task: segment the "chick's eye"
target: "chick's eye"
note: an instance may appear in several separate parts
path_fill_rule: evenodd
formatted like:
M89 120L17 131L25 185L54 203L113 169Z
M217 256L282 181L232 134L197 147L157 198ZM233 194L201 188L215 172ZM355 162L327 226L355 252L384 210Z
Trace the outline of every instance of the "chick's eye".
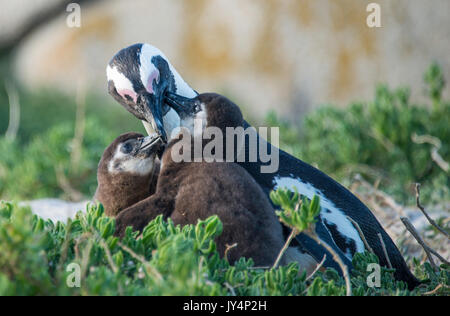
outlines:
M200 102L196 101L198 102L195 102L194 111L197 113L201 111L201 107Z
M122 146L121 151L126 154L132 153L131 152L133 148L131 144L130 143L126 143Z

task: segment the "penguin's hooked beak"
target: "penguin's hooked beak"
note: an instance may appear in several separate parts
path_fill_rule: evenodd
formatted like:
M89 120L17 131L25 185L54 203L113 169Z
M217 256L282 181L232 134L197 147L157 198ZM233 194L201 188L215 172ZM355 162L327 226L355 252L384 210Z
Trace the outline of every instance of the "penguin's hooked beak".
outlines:
M188 98L175 94L171 92L167 91L165 94L165 100L164 98L165 103L175 110L182 120L186 118L193 117L197 113L201 111L201 106L200 102L197 97L193 98Z
M164 128L163 119L162 107L164 98L160 97L158 98L151 94L145 93L140 96L140 108L143 112L142 114L146 121L151 124L152 127L158 135L159 135L163 142L167 142L167 136L166 132Z

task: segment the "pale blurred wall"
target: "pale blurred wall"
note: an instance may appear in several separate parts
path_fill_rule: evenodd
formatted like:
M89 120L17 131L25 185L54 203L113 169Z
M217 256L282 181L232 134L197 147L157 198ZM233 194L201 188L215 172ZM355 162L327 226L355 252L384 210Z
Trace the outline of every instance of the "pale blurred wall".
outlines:
M284 115L301 112L306 108L329 102L342 105L354 100L367 100L373 97L375 83L385 82L394 87L401 85L411 85L414 99L421 101L423 96L423 72L434 59L443 66L445 77L450 79L450 0L403 0L377 1L382 7L382 28L369 28L366 24L366 5L373 1L351 0L184 0L108 0L89 5L82 3L82 28L68 28L65 21L66 13L35 32L18 50L15 67L21 80L29 86L51 85L72 91L80 80L106 94L105 66L114 53L123 47L138 42L148 42L162 49L185 79L198 91L215 91L227 94L242 104L248 105L253 115L261 116L270 108Z
M0 0L0 38L3 40L12 36L23 28L26 23L33 15L44 11L56 3L61 2L61 0L12 0Z

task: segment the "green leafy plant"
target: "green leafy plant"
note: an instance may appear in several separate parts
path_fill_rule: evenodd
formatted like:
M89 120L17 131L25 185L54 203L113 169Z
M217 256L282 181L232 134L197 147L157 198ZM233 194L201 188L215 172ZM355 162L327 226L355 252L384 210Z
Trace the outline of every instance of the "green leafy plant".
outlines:
M315 195L311 201L300 195L297 191L293 192L285 188L281 188L276 191L272 191L270 196L273 203L276 205L281 207L283 211L276 211L276 213L280 218L281 221L289 227L296 229L299 233L313 227L314 223L318 220L316 218L320 211L319 197Z
M346 295L345 281L333 270L319 271L308 279L304 273L300 273L296 263L269 269L254 266L252 260L243 258L231 264L218 256L214 240L222 231L222 224L216 216L200 221L196 225L176 226L170 221L164 221L161 216L150 222L141 235L128 229L124 238L120 240L114 236L115 220L105 216L101 205L90 205L85 213L81 213L67 223L46 221L32 214L29 209L5 202L0 203L0 295L216 295ZM411 292L393 279L391 270L382 270L381 288L371 288L366 284L367 264L377 262L377 258L370 254L357 254L353 259L354 268L351 279L354 295L419 295L434 291L433 295L448 295L450 268L443 266L437 272L425 265L416 265L416 274L428 281L421 287ZM80 267L80 287L70 287L68 282L74 273L70 268L74 263Z
M379 85L376 90L374 100L370 102L356 102L345 108L325 106L311 112L301 119L299 124L294 124L281 120L272 112L265 121L268 125L280 127L281 147L305 161L317 165L320 169L336 178L345 184L349 184L354 174L360 174L372 183L379 182L379 188L393 196L402 203L412 203L411 187L416 181L423 185L423 198L435 203L450 199L450 174L441 167L433 156L434 149L445 162L450 162L450 130L447 125L450 120L450 102L442 98L445 81L438 65L432 64L425 74L425 80L431 105L410 103L410 89L404 88L392 90L385 85ZM424 137L428 141L418 141Z
M282 207L282 211L277 211L280 221L292 229L291 233L281 253L278 257L274 267L276 267L281 257L293 238L302 232L320 244L332 254L333 258L340 267L346 284L346 295L351 297L351 284L348 269L339 256L333 249L332 247L322 240L320 238L315 231L315 227L316 217L319 215L320 209L319 197L315 195L310 201L304 197L302 197L298 194L297 190L293 193L286 189L279 189L276 191L271 192L271 198L274 204Z

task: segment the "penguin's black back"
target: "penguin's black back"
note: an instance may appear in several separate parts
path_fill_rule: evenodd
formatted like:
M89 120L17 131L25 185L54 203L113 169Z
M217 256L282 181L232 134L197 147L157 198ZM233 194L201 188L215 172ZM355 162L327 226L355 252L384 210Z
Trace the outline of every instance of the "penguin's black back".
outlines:
M411 289L420 283L410 271L403 257L392 240L372 213L360 200L347 189L327 175L319 170L279 149L280 156L279 161L280 166L279 171L273 174L264 174L260 172L262 162L245 162L241 164L255 179L264 189L267 195L275 188L275 179L278 177L289 177L294 179L298 178L303 182L313 185L316 190L320 192L347 216L353 219L360 227L367 241L379 259L381 265L386 266L388 265L378 234L381 234L389 256L392 265L396 270L395 275L396 279L406 282ZM326 227L333 240L340 250L345 252L349 245L343 243L344 238L337 230L332 227ZM322 255L318 245L313 249L309 246L307 250L312 254ZM304 236L300 236L297 238L303 245L305 240ZM245 128L250 126L246 121Z

